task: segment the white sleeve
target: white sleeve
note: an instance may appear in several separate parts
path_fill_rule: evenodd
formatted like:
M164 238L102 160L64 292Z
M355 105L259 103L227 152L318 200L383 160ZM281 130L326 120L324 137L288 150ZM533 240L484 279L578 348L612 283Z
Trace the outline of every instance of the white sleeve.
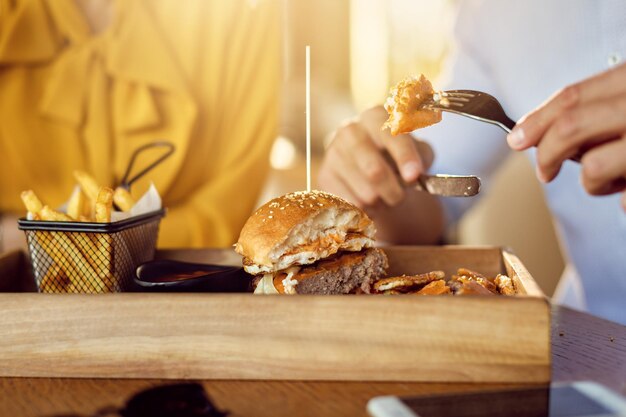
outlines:
M450 113L444 113L442 123L414 132L415 136L428 142L434 150L435 160L429 172L439 174L478 175L482 180L481 193L489 189L490 178L499 165L507 156L509 152L505 132L496 126L480 122ZM442 89L470 89L483 91L498 97L498 87L490 68L489 59L497 58L497 51L489 51L488 44L489 36L485 37L484 32L488 30L488 22L484 21L488 11L480 10L480 5L469 1L463 1L459 10L454 28L454 49L446 69L447 75ZM465 198L442 198L449 222L456 222L470 206L477 202L477 197Z

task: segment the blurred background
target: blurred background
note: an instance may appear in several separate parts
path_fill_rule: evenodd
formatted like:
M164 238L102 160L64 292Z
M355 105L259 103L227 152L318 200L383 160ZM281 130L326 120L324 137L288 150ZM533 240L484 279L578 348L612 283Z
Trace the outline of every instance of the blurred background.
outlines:
M443 64L450 49L450 33L454 17L455 0L281 0L283 4L284 58L283 96L280 133L270 155L272 170L258 204L286 192L306 188L305 157L305 45L311 45L311 119L313 188L320 159L329 134L346 119L369 107L383 102L390 87L409 75L422 73L437 86ZM524 155L514 154L505 161L490 192L456 225L449 232L451 243L474 245L486 244L508 246L518 254L547 295L552 295L564 266L551 218L543 200L543 195L529 162Z

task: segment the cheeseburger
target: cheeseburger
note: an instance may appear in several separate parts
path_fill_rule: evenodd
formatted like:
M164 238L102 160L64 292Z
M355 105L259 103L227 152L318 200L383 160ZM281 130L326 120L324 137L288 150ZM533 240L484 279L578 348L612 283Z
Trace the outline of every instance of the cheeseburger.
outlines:
M255 294L328 294L369 293L372 283L384 273L388 265L386 256L383 251L374 247L375 227L370 218L360 209L337 196L319 191L290 193L271 200L257 210L244 225L234 250L243 256L244 271L255 276Z

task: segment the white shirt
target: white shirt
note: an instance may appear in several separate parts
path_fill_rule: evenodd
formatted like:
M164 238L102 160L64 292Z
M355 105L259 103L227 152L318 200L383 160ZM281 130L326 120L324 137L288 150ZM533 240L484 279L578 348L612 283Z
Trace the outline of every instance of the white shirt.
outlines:
M626 2L622 0L495 0L473 1L465 0L461 4L455 30L456 47L445 89L473 89L487 92L498 98L509 116L516 120L565 86L605 70L626 58ZM620 194L604 197L594 197L587 194L579 182L580 165L567 160L556 180L544 186L547 202L555 218L567 254L580 278L582 297L575 302L570 298L568 302L578 308L585 307L593 314L626 324L626 215L620 205ZM456 174L477 174L483 179L484 191L489 190L489 178L511 150L507 146L504 130L446 112L443 123L420 131L415 135L428 141L434 149L436 157L432 172ZM476 199L445 199L445 205L451 221L457 220ZM525 153L535 164L534 148ZM565 292L570 294L577 286L569 285Z

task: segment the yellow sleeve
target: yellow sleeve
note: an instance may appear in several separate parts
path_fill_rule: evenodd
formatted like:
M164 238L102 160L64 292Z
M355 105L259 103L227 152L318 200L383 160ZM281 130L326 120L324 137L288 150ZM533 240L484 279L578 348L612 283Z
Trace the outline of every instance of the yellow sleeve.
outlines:
M272 0L261 0L252 10L247 2L217 2L224 10L220 10L220 19L204 32L206 39L199 66L203 69L197 74L196 91L200 104L200 111L197 143L190 146L188 162L182 169L206 176L200 186L173 202L167 202L168 213L161 225L159 247L226 247L236 242L241 228L254 208L267 175L269 167L269 153L278 129L281 63L280 42L280 3ZM210 161L193 159L194 145L201 149L209 144L211 157ZM246 13L237 11L248 8Z

